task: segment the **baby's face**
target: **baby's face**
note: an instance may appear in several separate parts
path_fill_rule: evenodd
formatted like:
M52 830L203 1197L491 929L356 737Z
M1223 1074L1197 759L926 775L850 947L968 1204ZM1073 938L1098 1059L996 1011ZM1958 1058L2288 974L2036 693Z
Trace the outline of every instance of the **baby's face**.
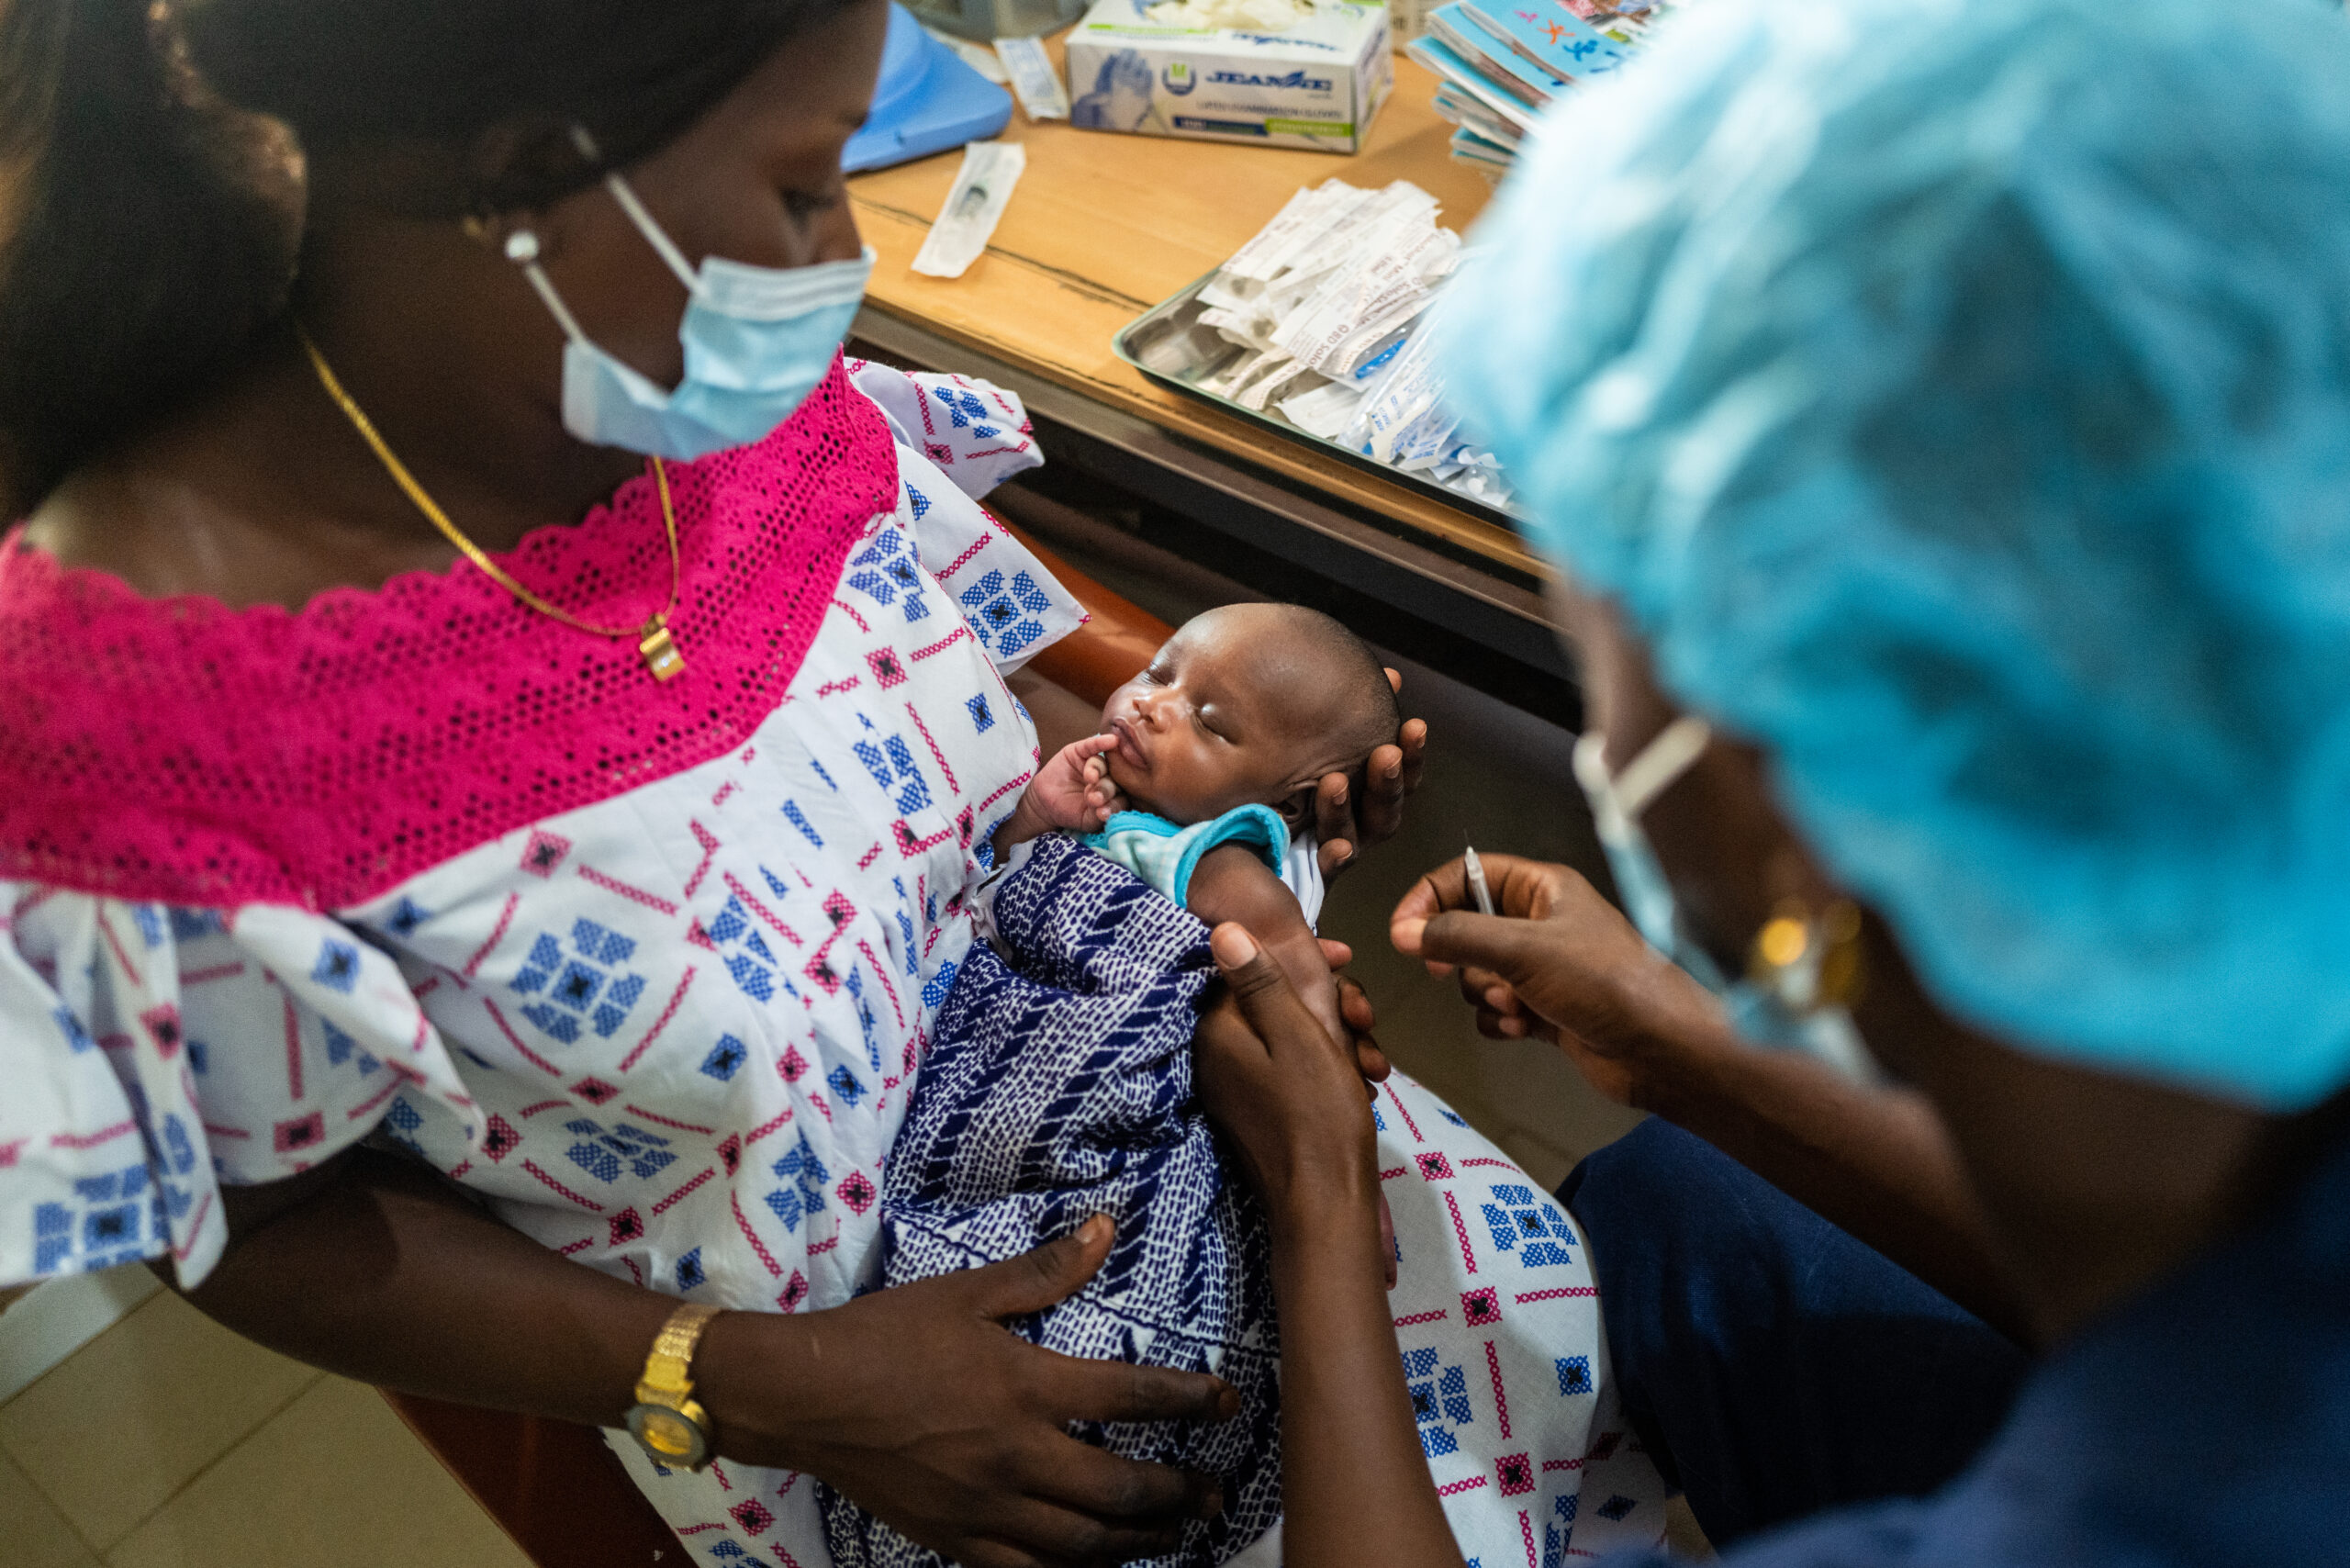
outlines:
M1333 682L1315 667L1322 662L1261 606L1237 604L1209 612L1187 623L1159 650L1149 667L1113 693L1102 711L1102 732L1116 735L1118 745L1103 754L1110 778L1135 806L1188 826L1251 802L1275 806L1294 827L1304 817L1304 798L1325 772L1350 765L1330 740Z

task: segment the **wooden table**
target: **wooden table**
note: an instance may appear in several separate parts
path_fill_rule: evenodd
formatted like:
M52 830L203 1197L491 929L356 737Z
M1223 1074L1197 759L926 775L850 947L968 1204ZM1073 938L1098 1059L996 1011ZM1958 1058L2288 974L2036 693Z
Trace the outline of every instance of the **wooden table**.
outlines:
M1218 265L1261 227L1298 188L1334 177L1365 186L1405 178L1438 197L1443 223L1465 230L1490 194L1483 177L1448 157L1449 125L1433 113L1434 76L1397 55L1395 85L1377 116L1365 151L1350 156L1080 130L1059 122L1031 124L1018 110L1003 135L1027 146L1027 169L986 253L957 280L916 275L910 265L949 189L960 158L953 152L854 177L848 184L860 226L879 256L856 335L911 364L987 375L1022 394L1035 416L1112 447L1164 478L1238 508L1251 520L1226 527L1237 535L1283 525L1296 532L1296 555L1398 608L1456 627L1539 670L1563 672L1539 605L1543 566L1508 528L1249 424L1149 381L1113 353L1112 338L1135 318Z

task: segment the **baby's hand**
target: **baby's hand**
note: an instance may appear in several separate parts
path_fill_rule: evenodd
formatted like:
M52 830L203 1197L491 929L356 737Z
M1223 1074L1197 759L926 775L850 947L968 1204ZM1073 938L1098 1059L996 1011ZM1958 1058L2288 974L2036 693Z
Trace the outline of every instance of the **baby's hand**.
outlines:
M1038 821L1058 830L1097 832L1122 805L1119 789L1110 778L1102 754L1116 745L1116 736L1104 733L1071 743L1045 762L1028 787L1023 802Z

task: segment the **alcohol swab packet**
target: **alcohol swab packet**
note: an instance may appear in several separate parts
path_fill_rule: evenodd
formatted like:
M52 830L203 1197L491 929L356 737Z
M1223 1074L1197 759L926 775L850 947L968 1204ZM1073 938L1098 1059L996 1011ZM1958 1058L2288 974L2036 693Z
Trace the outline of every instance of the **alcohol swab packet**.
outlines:
M1027 118L1031 121L1069 118L1070 105L1062 81L1039 38L997 38L993 48L1009 77L1010 84Z
M912 264L914 272L936 277L959 277L985 249L1024 169L1024 147L1013 142L981 140L966 144L963 162L939 215Z

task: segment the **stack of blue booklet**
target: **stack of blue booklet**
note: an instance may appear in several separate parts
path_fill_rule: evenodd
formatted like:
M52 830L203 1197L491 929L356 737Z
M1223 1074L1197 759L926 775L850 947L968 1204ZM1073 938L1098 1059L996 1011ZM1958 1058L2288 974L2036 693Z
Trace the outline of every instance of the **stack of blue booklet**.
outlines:
M1440 76L1435 105L1439 115L1458 128L1451 140L1452 156L1495 175L1507 169L1539 114L1576 83L1615 70L1629 59L1662 7L1660 0L1629 0L1613 8L1598 0L1453 0L1427 15L1425 34L1406 46L1408 56Z

